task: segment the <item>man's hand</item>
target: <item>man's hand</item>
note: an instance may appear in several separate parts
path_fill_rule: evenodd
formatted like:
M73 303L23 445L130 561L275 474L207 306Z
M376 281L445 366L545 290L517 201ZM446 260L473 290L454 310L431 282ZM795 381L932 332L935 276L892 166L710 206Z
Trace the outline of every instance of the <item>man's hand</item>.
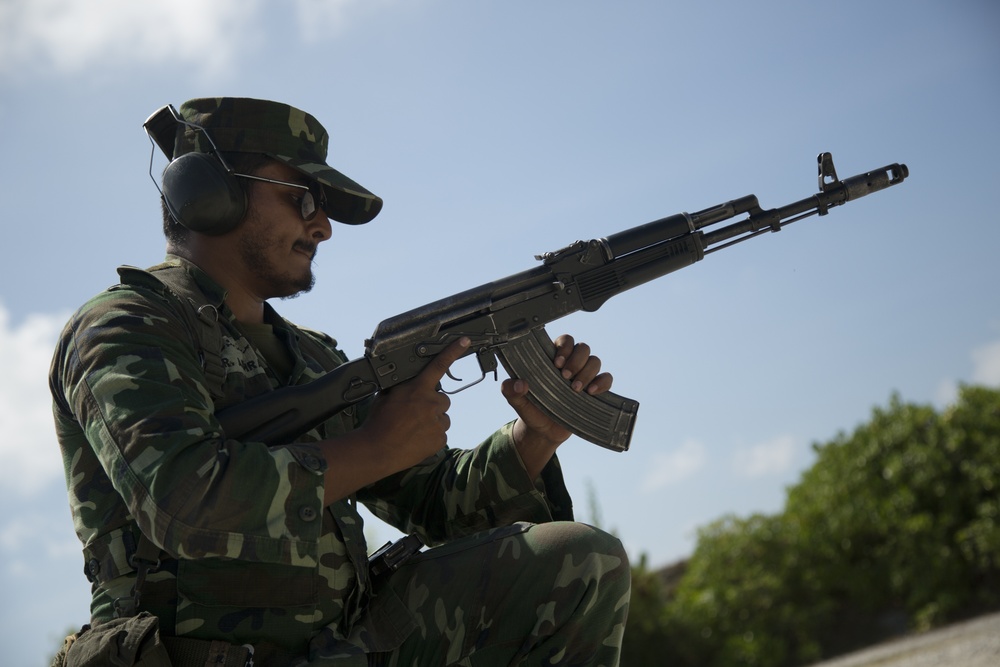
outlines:
M368 417L360 428L338 438L320 443L329 464L325 482L325 504L330 504L373 482L415 465L437 452L447 444L447 432L451 423L447 412L450 407L450 398L437 390L450 365L467 351L470 341L464 337L442 350L415 378L377 394Z
M452 364L465 353L470 343L469 338L464 337L450 345L432 359L419 375L410 380L380 393L373 403L371 411L362 429L370 439L384 446L387 454L397 461L396 465L397 471L413 466L447 445L447 432L451 423L447 413L451 403L449 397L440 391L440 382Z
M501 386L502 393L520 417L514 426L514 440L529 475L534 480L560 444L570 437L570 432L552 420L528 400L529 385L525 379L512 380L508 378ZM613 382L612 374L606 372L601 373L601 360L591 354L590 347L584 343L576 343L571 335L562 335L555 340L556 354L554 362L574 391L598 394L609 391Z

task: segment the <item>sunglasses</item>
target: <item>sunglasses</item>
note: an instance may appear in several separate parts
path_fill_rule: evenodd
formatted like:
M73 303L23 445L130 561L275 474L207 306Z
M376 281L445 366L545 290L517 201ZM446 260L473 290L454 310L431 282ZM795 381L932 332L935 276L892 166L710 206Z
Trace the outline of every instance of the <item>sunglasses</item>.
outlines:
M325 208L326 202L325 194L319 184L314 182L309 185L305 185L272 179L246 174L232 172L233 176L274 184L297 188L305 191L299 200L300 206L300 213L304 221L309 221L314 218L317 211L321 208Z

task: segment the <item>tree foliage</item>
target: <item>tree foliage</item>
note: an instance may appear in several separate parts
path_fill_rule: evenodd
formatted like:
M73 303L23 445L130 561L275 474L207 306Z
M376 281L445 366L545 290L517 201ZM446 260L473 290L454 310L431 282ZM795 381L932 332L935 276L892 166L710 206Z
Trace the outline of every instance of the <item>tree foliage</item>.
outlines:
M675 591L657 589L643 561L634 573L634 598L622 661L625 666L655 664L792 666L812 662L906 629L923 630L1000 604L1000 390L963 386L956 404L939 413L929 406L906 404L894 396L886 408L874 408L871 419L850 434L841 433L827 443L814 445L816 462L788 492L785 509L778 515L727 516L701 529L685 574ZM647 642L674 661L625 660L649 654Z

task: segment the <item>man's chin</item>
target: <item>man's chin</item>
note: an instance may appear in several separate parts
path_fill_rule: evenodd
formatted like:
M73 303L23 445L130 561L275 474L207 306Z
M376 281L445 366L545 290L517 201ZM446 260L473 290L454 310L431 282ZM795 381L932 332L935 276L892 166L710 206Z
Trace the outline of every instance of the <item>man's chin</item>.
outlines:
M292 282L285 294L278 297L282 300L288 300L296 298L311 291L315 284L315 275L310 271L307 278Z

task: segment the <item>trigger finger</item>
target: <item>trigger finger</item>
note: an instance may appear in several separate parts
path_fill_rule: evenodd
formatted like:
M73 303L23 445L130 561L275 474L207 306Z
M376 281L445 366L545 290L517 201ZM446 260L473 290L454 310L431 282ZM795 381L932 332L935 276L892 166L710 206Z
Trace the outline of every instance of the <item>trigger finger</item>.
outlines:
M424 369L421 376L427 378L438 389L440 389L440 381L448 372L452 364L463 355L471 343L469 337L463 337L444 348Z

